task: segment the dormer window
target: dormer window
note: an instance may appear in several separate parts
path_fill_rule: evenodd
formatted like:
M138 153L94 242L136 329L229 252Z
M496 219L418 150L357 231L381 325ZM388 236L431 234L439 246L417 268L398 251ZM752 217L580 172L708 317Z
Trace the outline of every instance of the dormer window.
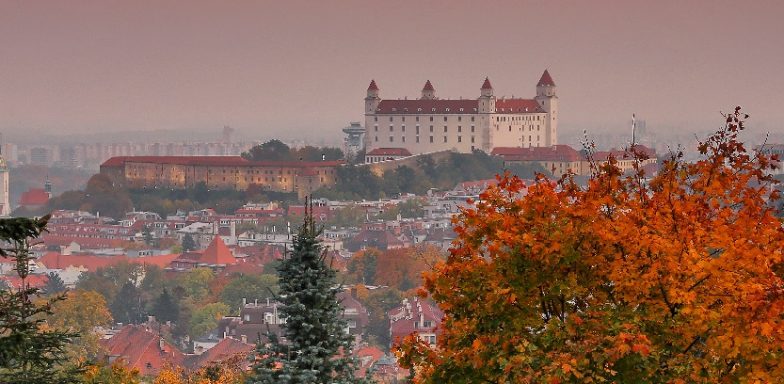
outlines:
M432 108L431 110L432 112L436 112L436 108Z
M422 108L417 108L417 112L421 112L422 110Z
M396 108L392 108L392 112L396 112L398 110Z
M446 108L445 110L446 112L450 112L450 108Z
M462 112L464 111L464 108L460 108L459 111Z

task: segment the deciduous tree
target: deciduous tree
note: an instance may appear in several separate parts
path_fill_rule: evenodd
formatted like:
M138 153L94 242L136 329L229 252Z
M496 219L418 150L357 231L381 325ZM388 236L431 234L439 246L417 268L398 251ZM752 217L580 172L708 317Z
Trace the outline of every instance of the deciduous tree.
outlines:
M704 158L689 164L676 155L664 162L658 175L648 180L640 169L634 176L622 176L613 159L598 168L585 189L565 179L558 186L542 178L527 187L516 177L503 177L483 194L476 207L465 210L456 222L457 241L447 260L425 275L425 287L445 313L436 349L408 337L399 352L402 363L417 370L417 382L645 382L656 383L717 382L784 382L784 284L781 273L784 231L765 200L778 198L769 187L770 158L747 152L738 138L746 117L738 109L727 117L726 126L698 146ZM631 158L643 156L630 147Z

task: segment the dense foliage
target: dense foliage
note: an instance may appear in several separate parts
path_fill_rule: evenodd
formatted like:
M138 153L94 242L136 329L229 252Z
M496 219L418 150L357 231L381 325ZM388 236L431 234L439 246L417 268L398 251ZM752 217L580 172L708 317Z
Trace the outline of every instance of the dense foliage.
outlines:
M294 240L292 249L278 267L280 291L278 299L282 305L280 310L285 318L284 331L285 343L272 334L268 335L270 342L265 345L260 343L257 348L257 361L248 382L261 384L296 383L355 383L364 381L354 377L356 362L351 356L353 336L347 334L345 321L341 317L341 307L336 296L340 290L335 278L336 274L329 264L318 238L319 232L311 214L306 214L305 220Z
M454 188L460 182L495 178L495 174L504 173L504 165L501 158L488 155L480 150L470 154L452 153L441 161L434 160L432 156L425 155L419 158L415 167L400 166L393 170L385 171L382 176L375 175L369 167L360 165L340 167L337 171L337 182L335 186L317 190L314 196L340 200L358 200L367 199L372 200L404 193L423 195L432 188L443 190ZM537 172L546 173L540 166L511 166L508 171L522 178L533 178Z
M280 140L274 139L259 145L255 146L248 151L242 154L245 159L256 161L304 161L313 162L325 160L327 161L340 160L344 160L344 155L341 149L332 147L322 147L306 146L299 148L291 148Z
M641 382L652 383L719 382L784 382L784 279L784 230L765 200L779 197L770 187L770 158L747 152L738 138L746 117L738 109L727 117L726 126L698 147L705 158L689 164L676 155L664 163L658 175L647 181L640 172L624 178L612 162L600 168L584 189L565 180L560 186L542 179L526 187L520 179L507 176L483 194L475 208L465 210L457 221L458 240L446 262L439 263L425 278L426 289L446 313L436 349L408 337L399 352L403 363L417 371L417 383L452 382Z

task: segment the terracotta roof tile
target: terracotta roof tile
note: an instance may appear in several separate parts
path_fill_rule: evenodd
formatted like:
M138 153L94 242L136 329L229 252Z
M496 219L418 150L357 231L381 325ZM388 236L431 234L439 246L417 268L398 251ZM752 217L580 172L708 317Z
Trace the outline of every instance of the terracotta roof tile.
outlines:
M555 84L548 70L546 69L542 75L538 83L537 82L537 86L555 86Z
M366 155L373 156L410 156L412 155L407 149L403 148L376 148L366 153Z

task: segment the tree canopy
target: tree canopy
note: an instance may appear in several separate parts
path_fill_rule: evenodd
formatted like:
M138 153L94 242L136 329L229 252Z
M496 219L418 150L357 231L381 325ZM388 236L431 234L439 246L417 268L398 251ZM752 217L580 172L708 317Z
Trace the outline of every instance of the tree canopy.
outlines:
M762 154L748 153L738 138L747 117L737 108L727 119L724 127L698 146L704 158L690 164L677 155L664 162L658 174L648 180L640 169L634 176L622 176L613 160L597 168L587 187L581 189L567 179L557 184L541 178L527 187L519 178L507 176L483 193L475 208L466 209L456 222L458 239L447 260L425 275L425 289L446 313L435 349L410 336L398 351L404 365L415 369L419 383L452 382L651 382L784 382L784 292L783 269L784 230L766 200L778 198L768 175L772 160Z

